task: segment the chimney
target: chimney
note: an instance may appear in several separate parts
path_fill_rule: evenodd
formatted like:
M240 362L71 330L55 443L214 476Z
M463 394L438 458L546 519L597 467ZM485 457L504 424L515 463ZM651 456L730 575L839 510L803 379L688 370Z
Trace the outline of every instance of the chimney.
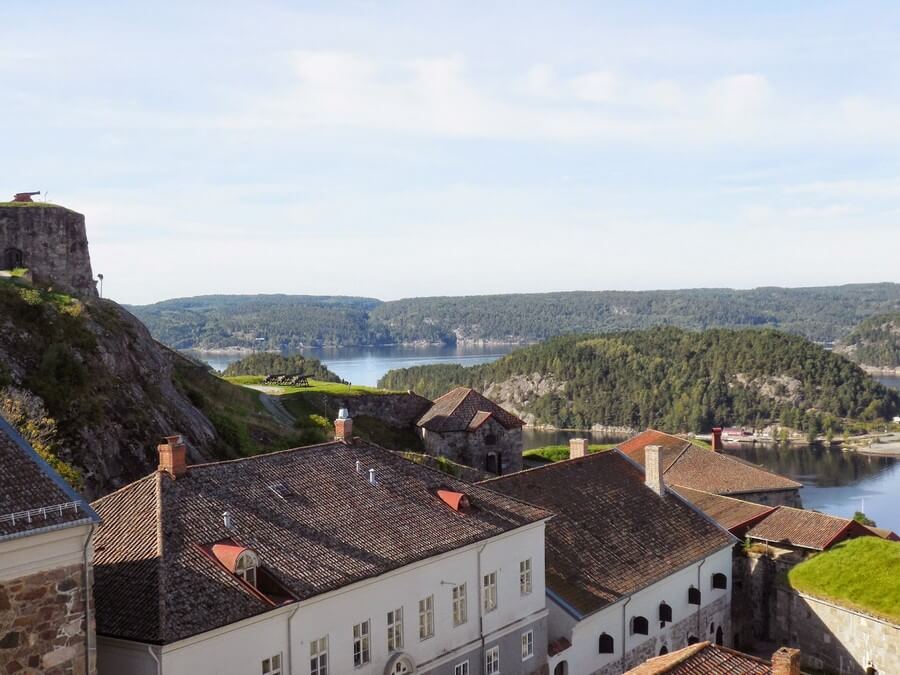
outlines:
M716 452L720 452L723 450L722 439L722 427L714 427L712 430L712 435L711 440L712 450Z
M347 443L351 443L353 438L352 429L352 421L346 408L341 408L339 411L338 417L335 421L335 441L343 441Z
M588 440L583 438L572 438L569 442L569 459L574 459L584 457L588 452Z
M645 458L644 462L645 472L645 484L662 497L665 492L665 486L662 474L662 465L661 448L657 445L649 445L644 448Z
M166 436L163 443L158 445L159 463L158 470L167 472L175 479L181 476L186 472L186 447L180 435Z
M785 647L781 647L772 655L772 667L771 671L772 675L801 675L800 664L800 659L801 653L799 649Z

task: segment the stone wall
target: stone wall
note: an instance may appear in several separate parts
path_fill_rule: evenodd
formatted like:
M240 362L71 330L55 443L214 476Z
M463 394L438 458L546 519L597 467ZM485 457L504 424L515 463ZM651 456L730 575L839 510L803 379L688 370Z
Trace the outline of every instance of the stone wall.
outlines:
M417 421L431 406L432 402L428 399L413 393L394 393L390 394L366 394L342 398L338 395L330 395L326 406L329 414L334 418L341 407L347 407L351 417L364 416L377 418L385 424L398 429L414 428Z
M47 283L60 290L77 295L93 297L97 296L89 255L84 216L59 206L33 206L0 206L0 269L8 267L11 261L21 256L21 265L31 271L36 281Z
M93 634L93 620L87 627L83 583L83 565L78 564L45 571L14 579L0 582L0 673L11 673L55 675L85 675L86 628ZM89 675L95 673L94 656L92 652Z
M455 462L481 470L503 475L522 470L522 431L519 427L507 430L493 419L489 419L476 430L455 432L437 433L425 429L421 430L423 442L428 454L445 457ZM495 453L500 459L501 465L499 471L492 471L493 466L489 466L489 453Z
M744 493L732 495L746 501L768 506L786 506L798 508L802 508L802 504L799 489L791 489L787 490L767 491L760 492Z

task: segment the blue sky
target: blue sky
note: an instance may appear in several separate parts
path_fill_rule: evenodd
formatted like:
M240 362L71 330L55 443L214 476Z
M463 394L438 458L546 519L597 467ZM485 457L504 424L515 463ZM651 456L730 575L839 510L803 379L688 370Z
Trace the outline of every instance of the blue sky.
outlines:
M900 280L896 258L900 240L900 3L758 3L303 2L19 3L0 1L7 20L0 29L0 126L4 132L0 190L35 190L86 215L95 271L104 273L107 295L134 304L193 294L270 292L365 295L388 299L408 296L588 289L638 289L710 286L809 285Z

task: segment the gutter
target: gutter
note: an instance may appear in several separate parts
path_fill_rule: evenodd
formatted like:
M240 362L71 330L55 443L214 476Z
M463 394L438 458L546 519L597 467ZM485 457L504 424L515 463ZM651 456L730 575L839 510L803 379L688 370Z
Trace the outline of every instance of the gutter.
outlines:
M623 603L622 616L622 655L620 661L621 668L624 672L625 665L626 645L627 634L626 633L627 626L626 609L631 600L634 595L629 595L624 604Z
M147 648L150 655L156 663L156 669L157 675L162 675L162 671L161 660L156 656L153 645L148 645Z
M293 675L294 669L292 647L292 633L291 629L293 620L300 607L296 606L288 617L287 624L287 650L288 672L289 675Z
M91 634L92 612L91 601L93 597L91 586L91 579L89 553L89 546L97 525L92 522L83 547L83 564L82 573L83 597L85 620L85 674L87 675L91 673L90 663L91 651L96 649L92 644Z
M477 582L478 594L479 634L480 644L480 672L485 673L485 656L486 652L485 647L484 619L483 612L483 587L482 564L482 554L487 544L485 543L477 550L477 564L478 578Z
M700 564L697 569L697 587L698 591L701 595L700 599L701 601L698 605L697 616L697 621L698 633L698 642L703 635L701 621L702 602L701 576L701 571L703 566L707 561L709 557L704 557L703 561Z

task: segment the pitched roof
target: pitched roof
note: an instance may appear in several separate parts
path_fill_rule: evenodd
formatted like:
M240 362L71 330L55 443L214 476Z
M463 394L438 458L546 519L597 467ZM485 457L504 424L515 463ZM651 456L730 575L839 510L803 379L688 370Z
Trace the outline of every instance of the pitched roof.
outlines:
M418 421L416 425L438 433L473 430L483 424L490 416L507 429L524 426L524 422L481 394L470 388L458 387L445 394L434 401L432 406Z
M485 481L481 485L549 509L558 514L547 524L546 535L546 586L581 616L585 616L665 577L674 571L733 544L734 538L676 495L668 492L662 498L646 486L642 469L617 450L559 462Z
M619 449L632 459L643 465L644 461L644 448L648 445L660 445L665 478L668 483L722 495L739 495L744 493L800 489L802 484L734 457L697 446L681 438L651 429L641 433L619 445Z
M736 534L734 531L753 524L775 510L775 507L762 505L730 497L692 489L681 486L671 486L676 492L719 523L723 527Z
M747 532L748 537L768 542L786 544L791 546L816 550L824 550L843 539L856 536L876 536L866 527L852 520L809 510L782 506L777 508Z
M549 517L548 512L481 487L472 486L365 442L334 442L225 462L191 466L177 479L158 471L95 502L104 520L95 538L95 591L99 634L165 644L270 610L274 605L226 570L206 549L226 539L257 552L264 571L297 600L309 598ZM451 508L436 495L438 488L467 494L469 507L461 512ZM232 528L225 528L222 513L231 513ZM368 483L368 469L375 469L376 485Z
M0 417L0 541L51 530L99 521L97 514L90 507L36 452L6 420Z
M761 659L725 647L714 645L707 641L698 643L659 657L649 659L639 666L628 671L625 675L721 675L725 673L729 675L768 675L772 673L771 663Z

